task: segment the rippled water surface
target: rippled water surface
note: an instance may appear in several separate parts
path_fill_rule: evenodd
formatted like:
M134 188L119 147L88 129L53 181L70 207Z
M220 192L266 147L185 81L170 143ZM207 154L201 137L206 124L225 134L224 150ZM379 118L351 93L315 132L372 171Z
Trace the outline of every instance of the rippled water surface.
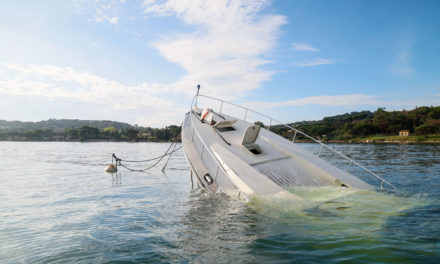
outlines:
M40 143L0 142L0 263L101 263L106 262L169 263L354 263L438 263L440 256L440 145L332 145L338 150L344 152L396 185L397 191L356 191L344 189L294 189L293 192L305 198L306 203L277 199L256 198L247 205L222 195L211 195L191 187L190 172L182 151L178 151L171 159L164 174L161 170L163 163L147 172L132 172L122 169L116 174L107 174L103 172L113 152L122 158L143 159L160 155L169 147L166 143ZM375 180L352 167L352 172L374 185L381 185ZM325 152L321 155L343 167L348 165L335 160ZM320 151L314 145L303 144L314 153Z

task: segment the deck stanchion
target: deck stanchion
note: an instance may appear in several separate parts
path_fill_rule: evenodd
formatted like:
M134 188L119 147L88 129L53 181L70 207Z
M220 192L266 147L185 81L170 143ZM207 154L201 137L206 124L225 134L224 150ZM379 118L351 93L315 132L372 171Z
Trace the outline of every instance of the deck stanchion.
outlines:
M270 122L268 130L270 131L272 124L272 119L270 119Z
M203 143L202 148L202 149L200 157L202 159L204 151L205 146L204 148L205 145Z
M348 171L349 171L351 166L353 162L351 159L348 167L347 170Z
M219 113L221 114L222 113L223 101L221 101L220 109Z
M246 109L245 112L244 119L242 120L246 121L246 120L248 109Z
M215 177L215 182L217 179L219 168L219 164L217 164L217 167Z
M295 139L297 134L297 130L295 130L294 136L292 140L292 143L295 143Z
M324 145L321 143L321 146L318 156L319 157L322 151Z

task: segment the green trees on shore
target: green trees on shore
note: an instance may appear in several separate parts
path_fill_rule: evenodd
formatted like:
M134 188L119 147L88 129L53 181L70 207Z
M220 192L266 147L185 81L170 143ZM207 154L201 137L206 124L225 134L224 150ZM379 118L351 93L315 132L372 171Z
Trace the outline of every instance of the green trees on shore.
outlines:
M180 133L180 127L176 126L171 126L163 128L136 127L134 126L127 129L118 129L114 127L108 127L100 129L90 126L85 125L78 128L66 128L61 131L54 131L51 129L38 129L26 131L0 131L0 140L5 141L78 141L82 142L91 141L128 141L137 142L142 141L157 142L174 140Z
M397 136L401 130L408 130L411 135L424 136L436 134L440 134L440 106L434 107L428 107L424 106L412 110L392 111L387 111L383 108L379 108L374 112L369 111L355 112L330 117L326 117L318 121L302 121L290 125L316 138L323 140L337 140L342 141L371 136ZM292 137L291 133L288 129L281 126L276 126L271 130L287 138Z

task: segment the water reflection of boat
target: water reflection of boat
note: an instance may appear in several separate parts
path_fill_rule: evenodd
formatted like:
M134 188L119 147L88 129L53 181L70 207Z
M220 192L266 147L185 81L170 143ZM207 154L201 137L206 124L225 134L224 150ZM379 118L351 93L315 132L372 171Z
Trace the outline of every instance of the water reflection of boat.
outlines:
M193 100L190 111L186 114L182 129L182 141L187 159L198 181L199 185L212 192L222 192L232 196L236 196L247 201L254 195L271 196L286 196L296 199L303 199L288 190L297 187L333 187L367 189L374 189L374 187L349 173L325 161L319 157L323 149L331 151L347 161L348 167L357 166L379 179L382 187L384 183L392 185L366 168L330 147L294 128L286 125L294 133L292 142L270 131L272 125L276 120L253 110L211 97L197 94ZM314 155L293 142L300 135L320 144L320 151L318 155ZM269 120L270 125L266 128L254 124L246 120L249 113L257 114ZM240 119L222 112L225 104L244 110L244 118ZM196 104L201 99L208 100L220 105L216 111L210 108L203 109Z

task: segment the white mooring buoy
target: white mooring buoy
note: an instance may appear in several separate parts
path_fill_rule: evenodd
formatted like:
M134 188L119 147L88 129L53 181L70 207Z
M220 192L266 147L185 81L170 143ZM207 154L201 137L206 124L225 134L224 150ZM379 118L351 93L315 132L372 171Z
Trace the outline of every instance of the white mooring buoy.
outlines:
M115 165L111 164L109 165L108 165L105 171L111 173L117 172L117 167Z

